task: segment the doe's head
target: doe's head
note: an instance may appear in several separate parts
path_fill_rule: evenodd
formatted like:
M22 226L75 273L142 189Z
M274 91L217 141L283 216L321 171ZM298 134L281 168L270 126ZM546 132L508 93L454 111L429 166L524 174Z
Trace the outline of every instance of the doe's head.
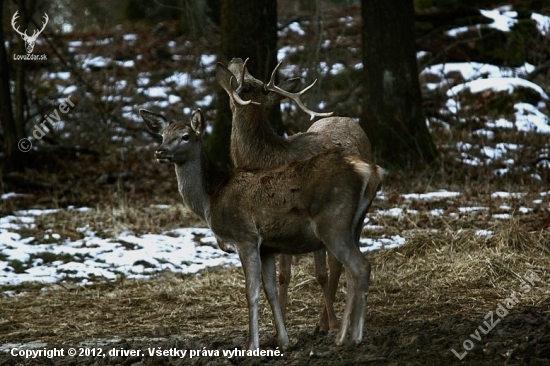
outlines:
M200 108L195 110L189 122L177 121L178 122L170 121L160 114L155 113L145 109L140 109L139 112L148 129L153 133L162 136L162 143L155 152L155 157L159 163L169 163L182 164L198 156L202 147L202 138L205 132L206 126L204 116Z

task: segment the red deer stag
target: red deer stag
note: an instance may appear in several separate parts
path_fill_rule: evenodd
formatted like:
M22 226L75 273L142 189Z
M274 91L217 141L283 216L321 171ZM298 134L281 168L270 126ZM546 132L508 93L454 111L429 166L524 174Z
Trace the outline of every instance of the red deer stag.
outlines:
M333 113L317 113L306 108L299 98L304 93L312 87L315 82L298 93L291 93L286 90L294 90L300 79L290 79L275 87L274 80L280 64L274 69L269 83L265 84L251 75L246 68L247 60L233 59L227 68L222 63L217 63L216 74L217 81L229 95L232 113L231 156L235 166L253 169L272 169L287 163L309 158L323 151L337 147L343 148L346 153L356 155L366 161L372 161L371 145L367 136L357 122L350 118L344 117L323 118L312 125L306 133L299 133L286 138L276 134L266 116L269 108L284 98L289 98L313 118L329 116ZM316 278L322 288L325 301L319 323L319 330L326 331L339 328L333 305L342 268L342 264L329 254L328 260L330 271L327 276L326 251L322 250L314 253ZM279 278L280 288L279 297L284 317L286 313L287 296L291 270L291 257L282 255L280 259ZM367 209L361 213L362 219L355 230L358 242Z
M361 342L365 312L365 295L368 289L370 277L370 264L359 250L356 240L364 211L373 200L384 176L384 170L355 156L346 155L339 149L330 150L307 159L283 165L275 169L262 171L237 169L229 172L222 172L207 158L202 140L205 128L204 116L200 110L195 111L189 123L179 122L171 123L161 115L142 109L139 113L151 131L162 136L162 143L154 154L159 163L174 163L180 193L187 206L203 219L214 233L221 248L225 250L235 250L238 254L244 270L249 314L249 349L257 349L259 344L258 305L261 279L274 316L279 347L285 348L289 342L277 294L275 259L276 253L295 254L316 251L322 248L328 249L346 268L347 290L346 306L337 344Z

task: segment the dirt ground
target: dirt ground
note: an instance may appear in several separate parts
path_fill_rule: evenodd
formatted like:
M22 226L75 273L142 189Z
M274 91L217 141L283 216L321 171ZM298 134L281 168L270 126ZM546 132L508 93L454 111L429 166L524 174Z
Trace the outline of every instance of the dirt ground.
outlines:
M520 307L509 314L486 335L480 333L481 341L472 340L469 336L482 322L481 314L465 314L445 316L433 316L449 306L443 303L430 307L432 311L417 319L407 320L389 316L377 318L369 317L365 342L356 347L338 348L333 345L334 335L322 334L308 330L292 334L294 344L279 357L223 357L223 350L241 349L246 342L246 333L241 331L235 332L230 331L220 332L204 337L196 337L179 335L163 340L122 340L109 346L101 346L107 357L59 357L48 359L43 357L32 360L19 357L0 356L0 364L5 365L188 365L250 365L261 364L284 365L434 365L446 363L476 365L550 365L550 320L547 307ZM148 348L188 350L187 358L148 356ZM111 348L130 350L142 350L143 357L122 356L112 357L108 353ZM219 350L220 356L197 356L189 359L189 350ZM473 341L473 348L460 361L450 349L455 350L460 357L466 352L462 344L467 338ZM263 332L263 344L266 349L272 349L273 339L269 332ZM67 354L68 345L57 345L56 348L64 348Z
M426 236L418 235L418 239L401 248L368 254L373 264L373 276L368 298L364 342L357 346L336 347L334 333L323 334L315 330L319 312L320 291L311 274L312 259L304 256L294 267L287 324L291 345L281 356L227 356L224 352L246 349L248 333L246 301L244 297L244 277L240 268L213 269L196 276L179 276L168 273L149 280L125 280L88 286L60 285L30 287L12 296L5 296L0 303L0 340L4 349L0 356L0 365L254 365L432 365L451 364L474 365L550 365L550 292L544 267L548 257L537 253L537 242L525 242L529 247L514 250L501 243L473 241L474 236L439 237L426 245ZM261 349L277 355L271 312L262 294L260 309ZM27 348L32 341L46 343L48 349L63 349L63 356L28 358L10 355L12 348ZM345 282L342 279L335 306L340 317L345 303ZM68 357L69 346L83 353L80 357ZM122 355L121 351L140 350L141 355ZM175 350L188 352L183 359L175 354ZM447 250L441 242L448 242L454 252ZM35 351L46 346L36 342Z

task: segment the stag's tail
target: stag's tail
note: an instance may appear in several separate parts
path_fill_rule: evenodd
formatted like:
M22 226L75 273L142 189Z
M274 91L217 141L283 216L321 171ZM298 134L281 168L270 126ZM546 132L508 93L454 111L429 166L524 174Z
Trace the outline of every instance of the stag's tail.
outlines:
M346 160L352 167L355 172L361 177L363 182L362 191L355 215L353 227L355 231L353 236L358 242L361 232L365 216L377 192L380 188L382 182L386 174L385 169L373 163L367 162L357 157L347 156Z

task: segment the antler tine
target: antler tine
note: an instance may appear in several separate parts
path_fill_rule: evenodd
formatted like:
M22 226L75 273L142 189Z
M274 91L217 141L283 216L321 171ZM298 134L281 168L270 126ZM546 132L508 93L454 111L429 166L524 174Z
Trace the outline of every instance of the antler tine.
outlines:
M239 104L244 106L249 104L260 105L260 103L252 101L252 100L245 101L239 96L238 92L244 83L244 77L246 70L246 65L249 59L248 57L244 62L242 67L240 80L238 85L237 90L234 90L232 86L232 81L235 77L233 75L230 79L230 83L232 91L232 96L235 101Z
M282 62L279 62L274 69L271 75L271 76L270 80L267 85L264 85L264 88L266 91L270 89L267 89L271 87L276 87L274 83L274 80L278 71L279 67L281 66Z
M327 117L332 116L333 112L322 113L313 111L307 108L299 98L299 96L303 94L313 87L316 83L317 79L311 84L305 88L301 91L296 93L292 93L284 90L275 85L274 80L277 72L282 62L279 62L273 71L270 80L267 85L264 85L264 89L267 91L271 91L288 98L295 102L303 111L310 115L312 121L316 117Z
M313 87L316 83L318 79L315 79L311 84L302 90L303 91L298 92L298 95L302 95L303 94Z
M244 83L244 78L246 71L246 66L249 60L249 58L246 58L243 64L241 72L241 80L239 82L239 87L241 87Z
M42 28L39 30L34 30L33 32L33 36L30 38L34 37L37 37L38 35L42 33L42 32L45 28L48 22L49 18L47 14L45 13L43 17L45 18L45 22L43 22Z
M45 13L43 17L45 19L45 23L44 21L42 28L38 33L39 34L44 30L49 20L49 18L47 14Z
M233 99L239 104L245 106L251 104L260 105L260 103L252 101L252 100L245 101L241 98L240 97L237 91L233 89L234 88L231 85L232 94ZM232 85L232 81L234 78L234 76L233 75L230 79L230 86L231 84Z
M16 32L22 36L27 36L25 30L25 33L19 31L19 26L16 27L16 19L19 18L18 11L16 11L13 16L12 19L11 23L12 27Z

